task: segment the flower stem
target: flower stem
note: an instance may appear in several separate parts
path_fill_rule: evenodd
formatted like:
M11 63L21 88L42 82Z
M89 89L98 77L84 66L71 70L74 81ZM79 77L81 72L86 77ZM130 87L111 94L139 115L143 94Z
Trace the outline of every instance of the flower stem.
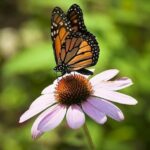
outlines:
M95 150L95 149L91 136L87 127L86 122L83 126L83 129L87 138L88 143L91 150Z

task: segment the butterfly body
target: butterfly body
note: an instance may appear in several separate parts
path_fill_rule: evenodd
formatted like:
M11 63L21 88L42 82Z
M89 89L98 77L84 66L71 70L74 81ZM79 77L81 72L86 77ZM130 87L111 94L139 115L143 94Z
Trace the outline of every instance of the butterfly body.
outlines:
M57 7L53 10L52 14L51 25L51 35L53 43L53 47L55 56L56 64L57 64L54 70L61 73L63 76L65 73L69 73L75 71L79 72L83 74L92 74L92 72L84 68L86 68L94 65L97 63L99 55L99 48L98 44L94 35L87 31L87 30L84 24L83 16L82 11L78 5L74 4L70 8L67 13L67 15L65 15L61 8Z

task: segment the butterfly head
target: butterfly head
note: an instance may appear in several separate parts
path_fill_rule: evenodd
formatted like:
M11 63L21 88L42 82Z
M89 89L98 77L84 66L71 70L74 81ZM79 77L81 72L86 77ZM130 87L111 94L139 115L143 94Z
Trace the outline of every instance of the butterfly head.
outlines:
M63 73L62 74L63 76L66 72L67 73L71 72L69 71L67 65L63 64L59 64L61 65L57 65L54 69L54 71L59 72Z

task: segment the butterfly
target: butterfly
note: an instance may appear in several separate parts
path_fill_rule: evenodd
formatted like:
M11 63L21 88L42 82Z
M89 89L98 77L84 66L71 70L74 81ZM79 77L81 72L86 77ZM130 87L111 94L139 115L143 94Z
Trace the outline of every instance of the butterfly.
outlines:
M81 9L77 4L73 4L69 9L66 14L65 14L61 8L57 7L56 6L52 12L51 23L51 36L53 44L54 56L55 54L56 67L53 69L57 72L61 72L62 75L66 74L64 73L69 73L73 71L76 71L83 74L87 75L91 75L94 73L89 70L85 68L92 66L93 66L97 63L99 56L99 48L98 44L94 35L87 31L86 27L84 23L82 10Z

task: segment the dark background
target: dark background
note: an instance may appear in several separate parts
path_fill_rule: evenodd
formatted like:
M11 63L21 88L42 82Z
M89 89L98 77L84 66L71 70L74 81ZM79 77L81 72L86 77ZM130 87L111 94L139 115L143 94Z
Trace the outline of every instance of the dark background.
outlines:
M34 119L32 119L26 123L20 125L18 122L20 116L29 106L34 99L39 96L42 89L51 83L57 77L52 69L55 65L54 58L50 36L50 18L52 9L57 5L66 11L74 3L79 4L83 10L85 23L89 31L96 35L98 41L101 49L100 58L96 67L96 74L107 69L115 68L120 70L120 76L127 76L133 79L134 85L123 91L121 91L134 97L139 101L138 105L134 106L117 105L122 109L125 115L125 120L121 122L117 122L109 118L107 123L103 125L99 125L87 117L87 124L92 136L95 145L98 150L148 150L150 147L150 65L150 43L149 39L150 31L150 24L149 20L150 12L150 4L148 0L107 0L103 1L93 0L43 0L28 0L24 1L14 0L1 0L0 3L0 150L9 150L13 148L15 150L30 150L34 149L39 150L87 150L87 143L82 129L74 130L68 128L65 121L57 128L43 135L40 139L33 141L30 134L30 129Z

